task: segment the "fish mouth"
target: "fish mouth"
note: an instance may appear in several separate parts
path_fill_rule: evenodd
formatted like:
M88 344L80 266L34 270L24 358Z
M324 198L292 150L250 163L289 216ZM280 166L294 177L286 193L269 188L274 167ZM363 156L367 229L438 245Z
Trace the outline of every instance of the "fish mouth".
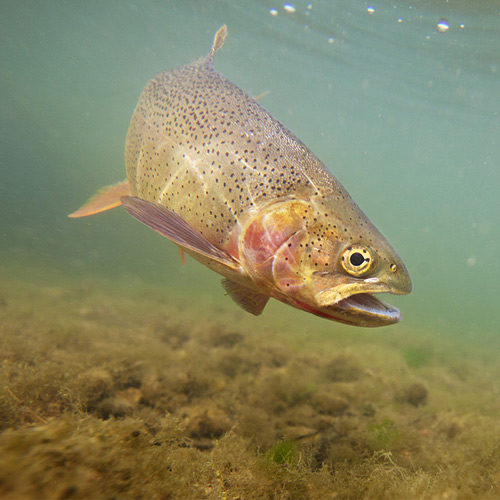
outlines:
M338 301L335 305L324 308L326 313L330 308L336 320L340 320L348 324L371 327L391 325L400 321L402 316L399 309L386 302L381 300L372 293L358 293Z
M361 292L349 296L333 304L321 307L314 307L298 300L294 300L294 306L323 318L339 322L348 325L362 327L374 327L387 326L399 322L402 316L399 309L381 300L371 293ZM390 292L378 292L381 293L392 293Z
M379 278L374 277L361 280L347 280L332 287L325 287L315 295L315 301L318 310L317 314L329 319L352 325L366 327L375 327L395 324L401 320L401 314L399 309L379 299L376 295L386 293L395 295L408 294L411 288L407 286L397 286L393 283L382 282Z

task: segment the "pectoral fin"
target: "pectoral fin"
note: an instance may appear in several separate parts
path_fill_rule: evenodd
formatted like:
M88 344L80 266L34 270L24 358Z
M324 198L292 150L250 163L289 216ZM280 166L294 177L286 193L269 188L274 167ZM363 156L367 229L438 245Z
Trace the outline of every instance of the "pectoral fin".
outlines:
M194 229L177 214L160 205L146 201L136 197L124 196L121 200L124 207L132 216L158 233L166 237L184 249L194 252L221 263L233 269L239 269L239 264L229 255L215 246L202 235Z
M102 188L93 196L80 208L68 216L71 218L77 218L96 214L116 207L121 205L121 197L129 194L129 187L128 180L127 180Z
M222 284L229 296L241 307L248 312L255 315L260 315L262 312L270 297L267 295L256 291L250 288L244 286L229 279L223 279Z

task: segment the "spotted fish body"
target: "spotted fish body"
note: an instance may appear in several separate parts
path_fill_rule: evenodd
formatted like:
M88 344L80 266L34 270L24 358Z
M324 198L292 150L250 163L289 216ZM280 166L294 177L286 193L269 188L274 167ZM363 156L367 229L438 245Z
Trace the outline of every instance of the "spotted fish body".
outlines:
M394 323L401 317L398 310L374 297L374 293L409 293L411 286L409 275L400 257L363 213L338 181L305 145L273 117L254 99L215 70L212 58L224 43L226 31L225 25L217 33L210 53L192 64L160 73L147 84L139 100L128 131L125 152L127 181L113 188L112 202L99 209L83 207L72 216L88 215L122 203L133 216L172 240L193 257L225 277L224 286L235 301L248 311L259 315L270 297L323 317L357 326L376 326ZM97 195L97 204L109 194L109 189Z

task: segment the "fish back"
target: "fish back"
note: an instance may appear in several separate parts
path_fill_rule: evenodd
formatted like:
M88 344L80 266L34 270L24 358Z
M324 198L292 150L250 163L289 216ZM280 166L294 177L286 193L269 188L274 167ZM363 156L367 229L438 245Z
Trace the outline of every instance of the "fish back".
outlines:
M322 197L337 198L345 203L350 197L341 185L310 150L255 100L214 69L211 54L190 65L160 73L149 82L141 96L131 122L126 143L126 167L132 194L164 206L177 213L197 230L216 244L223 244L234 227L248 214L264 205L281 199Z

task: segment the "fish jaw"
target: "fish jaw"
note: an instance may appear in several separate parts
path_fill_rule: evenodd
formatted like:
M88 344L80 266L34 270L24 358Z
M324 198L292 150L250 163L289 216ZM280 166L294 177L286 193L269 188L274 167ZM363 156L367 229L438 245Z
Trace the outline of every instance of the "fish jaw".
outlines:
M379 278L356 279L339 274L313 272L307 277L303 278L300 286L296 286L291 289L287 286L288 293L274 295L278 299L295 307L327 319L354 326L367 327L376 327L394 324L401 320L401 314L399 309L379 299L375 294L386 293L409 293L407 292L393 292L387 284L381 282ZM286 275L293 276L285 271L283 261L275 261L275 272L278 268L282 278L275 281L280 285L286 284ZM291 250L287 244L286 249ZM286 262L291 262L290 257Z
M401 314L399 309L378 298L376 294L386 293L395 294L409 293L409 291L394 290L386 283L376 276L364 279L356 279L344 276L326 275L312 288L325 287L315 294L313 301L316 305L318 311L334 320L357 326L374 327L395 324L401 320Z
M390 282L384 281L377 277L371 277L364 279L359 279L327 273L316 273L323 274L324 279L319 281L320 285L326 287L317 292L314 297L316 304L321 307L336 305L349 298L355 295L362 294L372 294L388 293L396 295L408 294L411 290L411 282L409 288L404 287L398 288L392 287Z
M401 313L398 309L371 294L359 293L342 300L336 304L331 306L317 308L301 301L295 299L293 306L323 318L353 326L364 327L375 327L388 326L396 323L401 320Z
M401 320L401 314L399 309L371 294L367 293L359 293L342 300L334 306L330 306L335 314L339 314L343 318L349 318L350 324L358 326L372 327L385 326L397 323Z

